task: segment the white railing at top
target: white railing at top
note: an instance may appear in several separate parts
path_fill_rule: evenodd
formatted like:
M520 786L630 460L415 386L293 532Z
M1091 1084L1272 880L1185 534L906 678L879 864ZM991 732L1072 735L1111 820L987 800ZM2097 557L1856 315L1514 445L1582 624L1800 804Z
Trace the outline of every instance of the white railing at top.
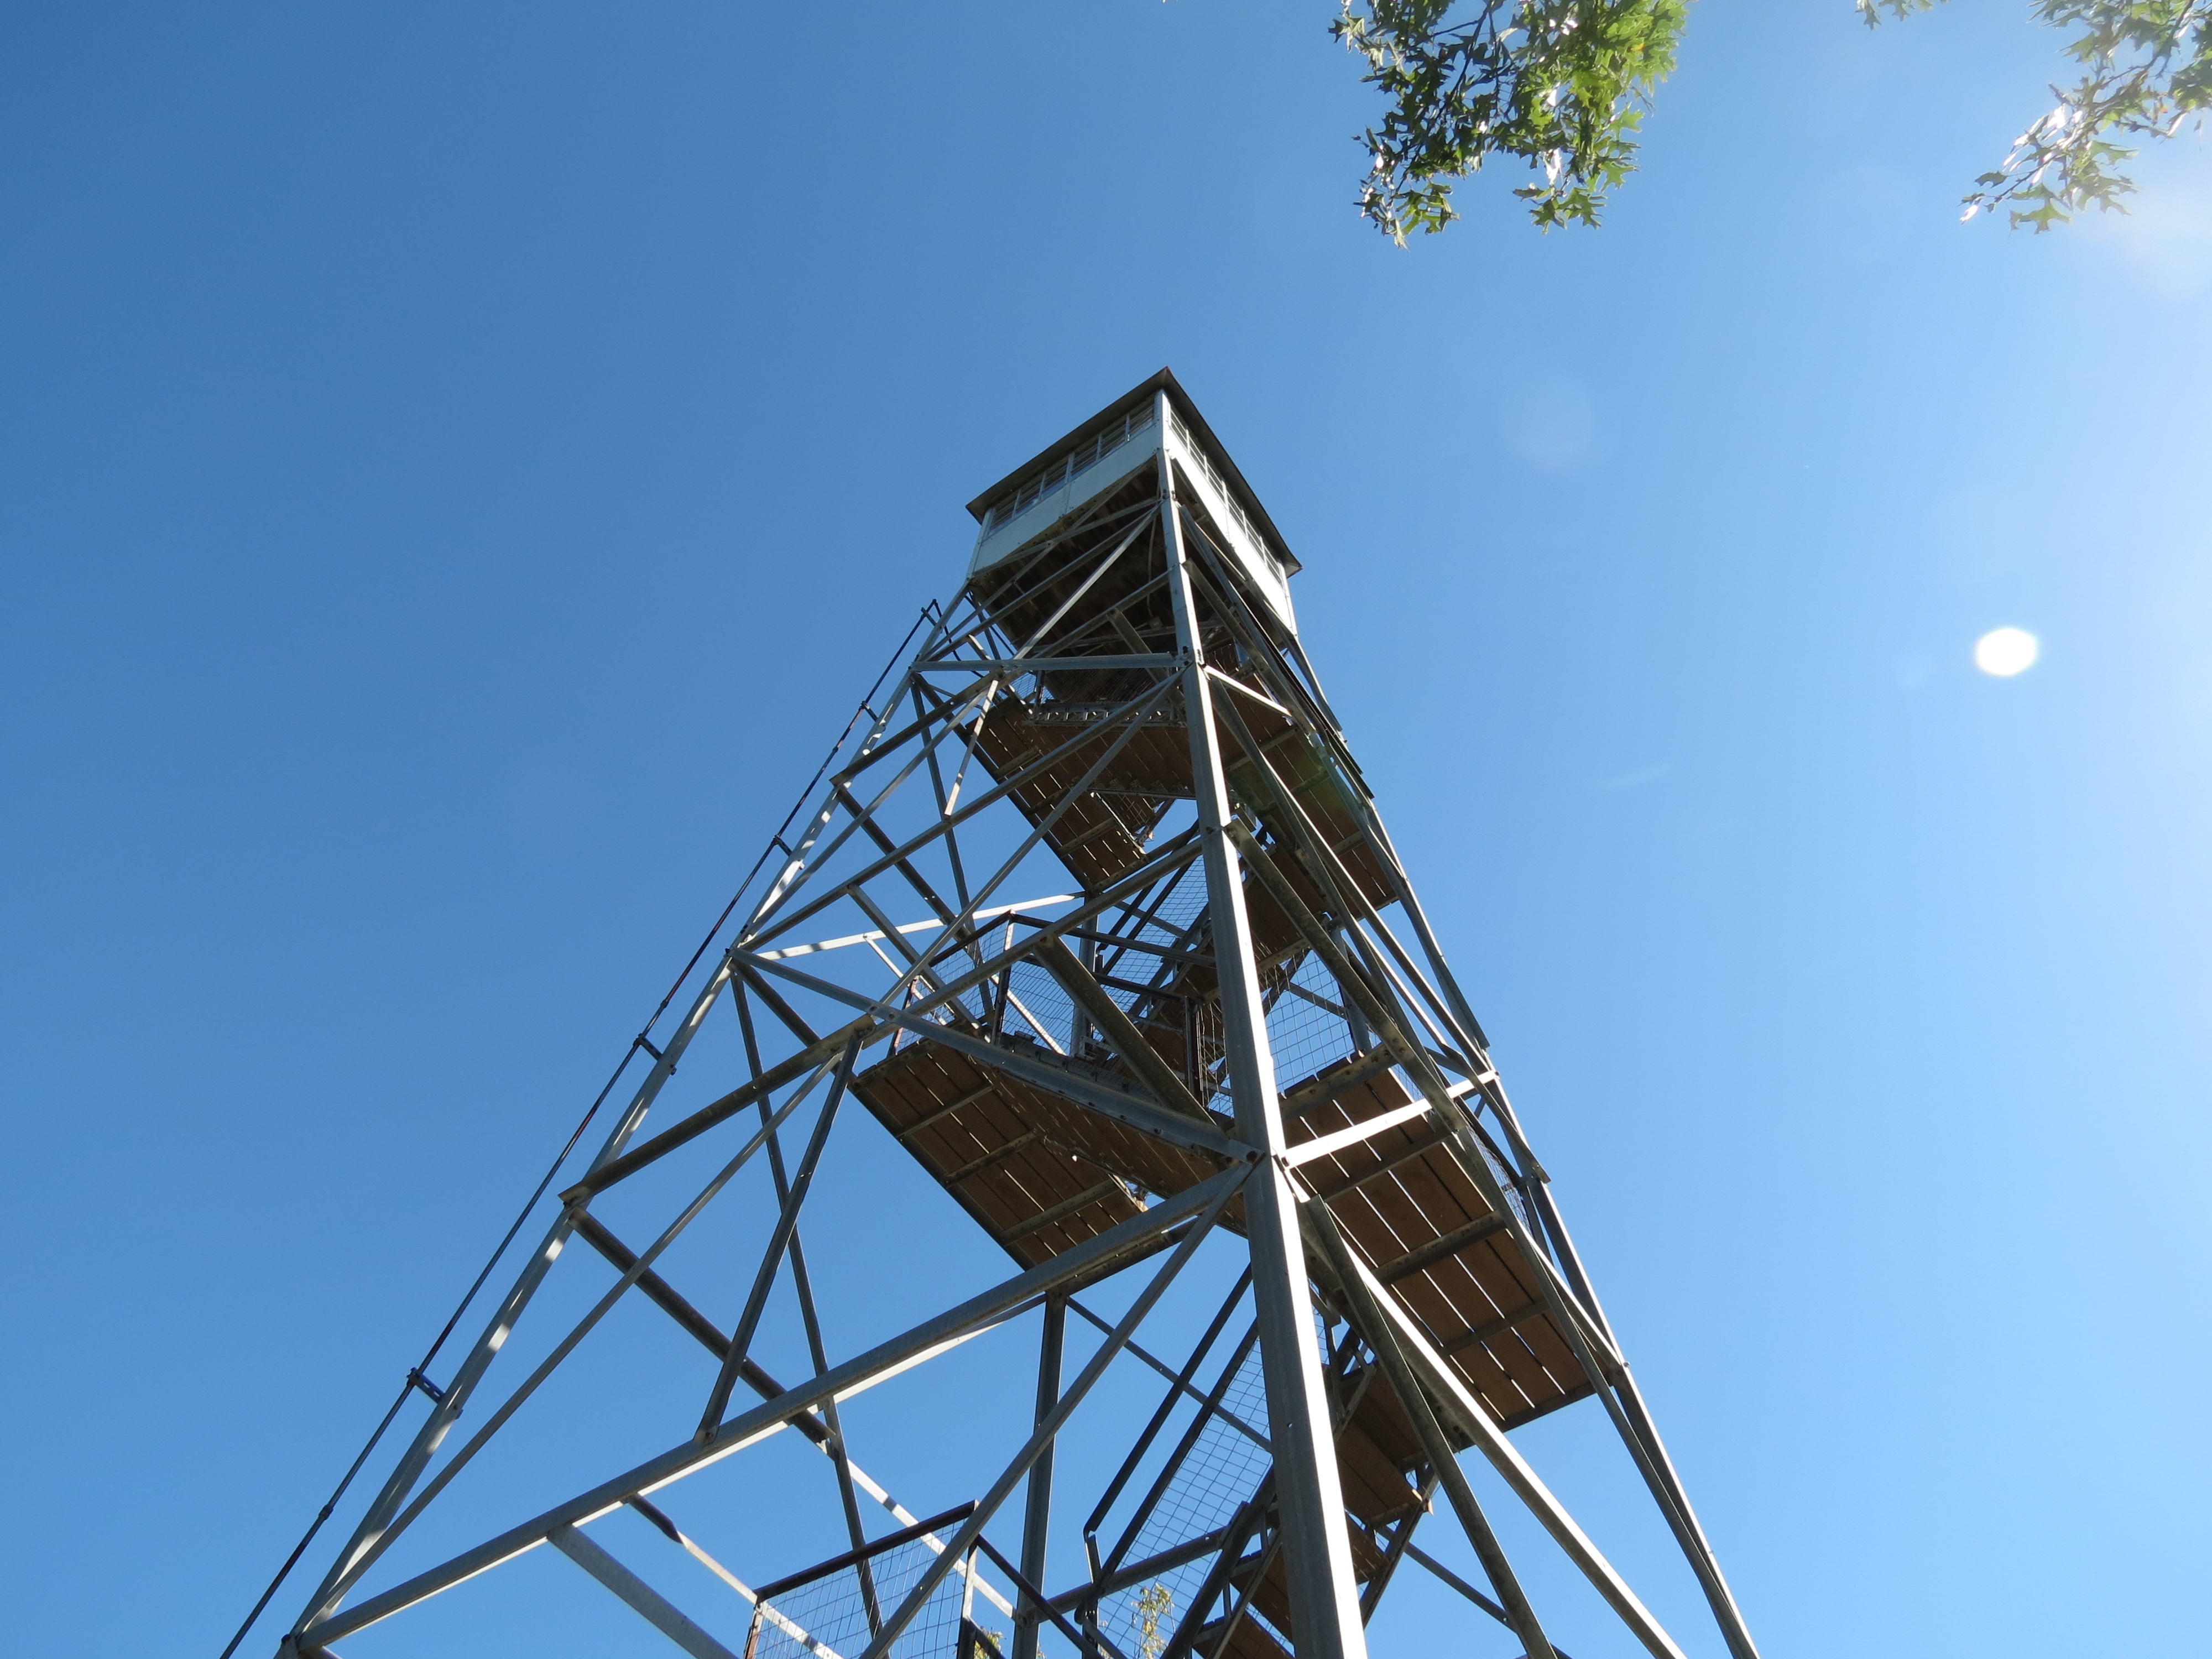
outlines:
M1089 470L1152 422L1152 411L1149 404L1130 411L1080 444L1058 456L988 508L984 529L987 535L1026 511L1043 495Z

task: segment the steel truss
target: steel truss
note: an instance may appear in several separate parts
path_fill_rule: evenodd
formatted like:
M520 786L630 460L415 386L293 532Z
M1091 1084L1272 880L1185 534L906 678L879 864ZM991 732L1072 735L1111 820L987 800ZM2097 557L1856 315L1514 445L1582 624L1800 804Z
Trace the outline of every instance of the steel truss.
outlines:
M628 1506L750 1604L748 1659L767 1630L834 1659L887 1659L933 1596L958 1592L960 1655L997 1653L976 1598L1011 1626L1011 1659L1036 1659L1047 1637L1090 1659L1360 1659L1367 1620L1407 1561L1438 1573L1537 1659L1556 1652L1456 1458L1478 1451L1646 1650L1675 1659L1680 1650L1521 1455L1507 1431L1587 1396L1599 1400L1698 1581L1734 1659L1758 1656L1509 1099L1277 590L1295 564L1182 389L1164 373L1102 413L980 516L987 532L1058 488L1067 510L976 570L927 634L779 854L735 932L701 963L688 1006L648 1067L479 1334L354 1526L280 1646L310 1656L541 1545L552 1545L690 1654L729 1659L732 1650L591 1535L592 1522ZM376 1587L386 1556L617 1305L635 1292L707 1351L712 1382L665 1450L436 1565ZM890 1133L1016 1262L1012 1275L856 1356L833 1362L799 1231L837 1130ZM921 1522L854 1461L839 1401L1033 1311L1041 1334L1031 1432L954 1510ZM664 1506L672 1488L789 1428L825 1455L844 1523L844 1548L813 1574L849 1573L866 1607L865 1647L836 1653L683 1529ZM1056 1448L1107 1373L1162 1384L1159 1404L1086 1515L1080 1573L1051 1559ZM734 1304L727 1334L655 1263L749 1170L769 1239L739 1280L686 1288ZM495 1361L569 1245L614 1282L489 1410L477 1405ZM745 1069L728 1091L647 1133L647 1117L714 1009L726 1001L740 1031ZM1170 1285L1229 1261L1236 1270L1209 1323L1179 1358L1155 1354L1138 1335ZM781 1381L755 1354L762 1319L782 1287L799 1309L811 1374ZM1488 1586L1468 1584L1413 1542L1440 1495L1470 1541ZM611 1197L681 1188L649 1237ZM896 1594L879 1582L886 1549L920 1542L931 1559ZM1081 1299L1124 1273L1139 1285L1117 1319ZM1070 1315L1101 1340L1065 1376ZM898 1528L871 1539L872 1507Z

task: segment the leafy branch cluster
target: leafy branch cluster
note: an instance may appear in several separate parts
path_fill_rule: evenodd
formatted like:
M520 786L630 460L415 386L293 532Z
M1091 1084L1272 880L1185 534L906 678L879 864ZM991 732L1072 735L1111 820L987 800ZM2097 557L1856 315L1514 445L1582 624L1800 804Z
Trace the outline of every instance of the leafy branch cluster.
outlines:
M1434 234L1458 216L1449 203L1452 182L1474 173L1492 155L1521 158L1543 177L1516 190L1540 228L1566 222L1595 225L1607 191L1633 170L1637 130L1657 83L1671 71L1686 15L1685 0L1344 0L1331 32L1369 64L1364 81L1379 88L1390 105L1382 126L1364 135L1373 164L1362 191L1361 212L1401 245L1411 230Z
M1967 217L2005 205L2014 227L2027 224L2039 233L2087 208L2124 210L2118 198L2136 188L2118 167L2137 154L2122 137L2172 136L2190 116L2212 105L2212 0L2035 0L2034 15L2054 27L2082 28L2066 52L2086 72L2072 88L2051 88L2057 104L2021 134L1998 169L1978 176L1976 190L1964 198ZM1870 27L1884 11L1899 17L1932 8L1939 0L1856 0Z
M1436 233L1455 218L1451 188L1494 156L1519 157L1542 178L1516 191L1540 227L1571 222L1595 225L1608 192L1634 169L1638 128L1659 83L1674 69L1688 0L1342 0L1331 33L1367 63L1364 81L1382 91L1389 108L1381 126L1362 136L1373 163L1361 191L1361 213L1401 245L1410 232ZM1977 178L1964 216L2006 208L2012 224L2044 231L2089 207L2112 210L2136 187L2122 169L2136 153L2128 139L2170 137L2212 105L2212 0L2033 0L2035 18L2057 28L2080 31L2065 49L2083 73L2071 88L2051 88L2057 104L2021 134L1998 168ZM1854 0L1868 24L1933 9L1942 0Z

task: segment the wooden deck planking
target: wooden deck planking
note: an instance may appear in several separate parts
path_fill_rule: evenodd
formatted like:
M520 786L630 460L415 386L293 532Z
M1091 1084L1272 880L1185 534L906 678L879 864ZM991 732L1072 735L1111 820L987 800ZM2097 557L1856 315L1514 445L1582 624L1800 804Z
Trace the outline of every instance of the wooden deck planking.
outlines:
M1211 1175L1216 1164L933 1043L907 1044L859 1080L863 1099L896 1132L988 1085L989 1091L902 1139L916 1159L1011 1253L1030 1266L1048 1259L1140 1212L1140 1200L1121 1186L1042 1227L1034 1222L1109 1178L1164 1197ZM1505 1324L1505 1316L1530 1307L1539 1284L1509 1233L1483 1237L1395 1281L1390 1291L1440 1348L1477 1329L1488 1334L1448 1353L1449 1363L1503 1420L1524 1421L1587 1393L1588 1381L1547 1313ZM1331 1206L1352 1246L1380 1272L1492 1213L1449 1146L1420 1144L1431 1129L1419 1117L1302 1167L1300 1179L1322 1190L1367 1176L1334 1198ZM1411 1097L1393 1072L1366 1077L1289 1122L1292 1146L1411 1104Z

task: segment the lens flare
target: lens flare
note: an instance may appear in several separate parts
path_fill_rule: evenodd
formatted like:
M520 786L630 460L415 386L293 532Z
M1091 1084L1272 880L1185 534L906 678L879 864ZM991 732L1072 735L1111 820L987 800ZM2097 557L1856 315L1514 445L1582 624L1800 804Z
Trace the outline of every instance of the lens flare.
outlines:
M2040 647L2037 636L2021 629L2007 626L1987 632L1978 640L1974 647L1974 661L1979 670L1996 678L2009 678L2019 674L2037 662Z

